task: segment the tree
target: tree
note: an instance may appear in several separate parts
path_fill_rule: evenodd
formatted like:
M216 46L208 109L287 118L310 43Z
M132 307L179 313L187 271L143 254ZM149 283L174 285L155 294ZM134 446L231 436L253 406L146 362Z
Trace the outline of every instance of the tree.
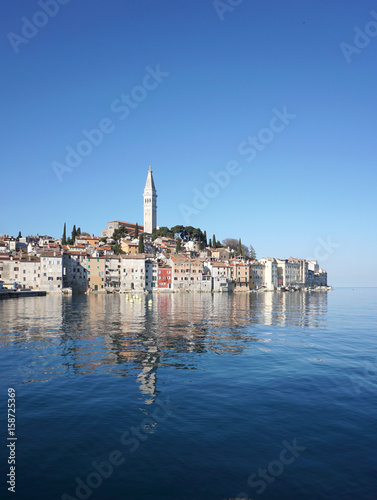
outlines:
M77 229L77 235L78 237L81 236L82 232L81 234L81 229L79 226Z
M121 246L117 241L116 243L111 246L111 247L115 253L115 254L119 254L123 252L121 250Z
M160 227L157 231L156 229L156 237L165 237L174 238L174 235L168 227L162 226L164 227Z
M144 253L145 249L144 246L143 236L141 235L139 236L138 253Z
M204 248L207 247L207 236L206 229L203 234L203 238Z
M157 231L156 228L153 228L152 233L152 241L153 241L155 240L157 236L156 231Z
M256 260L256 253L254 248L251 244L249 247L249 255L248 255L252 260Z
M238 246L237 255L240 256L242 255L242 248L241 237L238 242Z
M61 241L62 245L66 245L67 244L66 227L66 223L64 223L64 227L63 232L62 239Z
M138 224L136 221L135 230L135 238L138 238L139 236L139 229ZM140 253L142 253L141 251Z
M216 248L216 239L215 234L213 234L212 241L213 248Z
M178 237L178 236L183 239L183 234L185 231L185 227L182 225L178 225L171 227L170 231L175 236L173 237Z
M126 228L124 226L120 226L120 227L114 230L112 235L111 237L114 241L118 242L121 239L127 236L128 232Z
M233 238L227 238L223 240L222 241L223 246L228 247L233 250L236 251L238 248L238 240Z
M75 244L75 241L77 234L76 226L74 225L72 230L71 237L71 244Z
M176 253L180 253L181 247L181 239L179 236L176 241Z
M210 238L209 241L209 247L212 248L212 242Z

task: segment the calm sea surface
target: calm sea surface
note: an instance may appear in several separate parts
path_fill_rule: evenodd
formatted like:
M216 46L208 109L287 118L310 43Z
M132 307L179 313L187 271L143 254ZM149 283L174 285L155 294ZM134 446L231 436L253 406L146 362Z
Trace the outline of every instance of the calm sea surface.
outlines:
M148 297L130 304L124 296L52 296L0 301L0 392L2 440L0 455L1 486L0 497L30 500L80 499L139 500L220 500L231 497L273 500L377 499L377 288L355 288L321 292L226 294L173 294ZM16 390L16 494L7 492L6 404L8 386Z

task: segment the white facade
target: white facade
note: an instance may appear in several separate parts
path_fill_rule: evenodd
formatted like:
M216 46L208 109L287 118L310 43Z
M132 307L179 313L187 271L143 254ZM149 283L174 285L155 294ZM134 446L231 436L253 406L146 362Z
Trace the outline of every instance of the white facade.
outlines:
M121 257L117 255L107 255L105 259L105 289L112 291L115 290L119 290L121 286Z
M276 259L272 258L263 258L258 261L264 266L264 277L263 286L269 290L275 290L278 285L278 275L277 264Z
M146 271L145 258L143 254L137 255L121 255L121 291L144 291L146 284Z
M41 276L40 281L40 289L51 292L59 292L63 287L63 259L62 255L55 255L41 255L40 260L40 272Z
M145 187L143 195L144 201L144 232L148 234L152 233L153 229L157 227L157 194L153 178L151 167L149 169Z
M231 268L229 264L217 262L209 262L211 261L205 263L204 268L205 273L209 272L211 274L212 282L212 289L215 291L230 291L231 287Z
M281 259L277 259L278 275L281 279L281 286L285 287L290 286L297 286L302 285L301 278L301 266L298 260Z

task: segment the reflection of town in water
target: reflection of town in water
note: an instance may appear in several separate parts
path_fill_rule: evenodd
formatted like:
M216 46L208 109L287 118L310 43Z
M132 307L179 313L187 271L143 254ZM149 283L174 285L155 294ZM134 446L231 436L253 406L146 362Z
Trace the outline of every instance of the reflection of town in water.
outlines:
M265 292L259 293L209 294L166 294L143 296L133 302L128 301L125 295L93 295L55 296L3 301L0 306L0 347L15 355L12 363L12 355L8 356L9 369L21 376L24 382L45 381L63 374L85 374L101 371L135 378L146 403L152 403L158 395L157 384L157 372L159 367L194 369L199 360L193 353L209 353L237 355L261 341L261 328L268 326L290 328L312 328L325 327L327 311L327 292ZM22 349L22 366L17 356Z

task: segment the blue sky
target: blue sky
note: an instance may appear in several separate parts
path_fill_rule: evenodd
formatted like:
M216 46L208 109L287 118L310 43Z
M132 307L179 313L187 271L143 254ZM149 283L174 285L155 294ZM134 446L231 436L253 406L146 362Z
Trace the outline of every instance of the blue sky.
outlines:
M377 12L377 3L370 1L356 2L349 0L331 2L301 1L199 0L135 0L71 0L65 3L6 0L0 5L1 107L1 134L2 146L0 234L50 234L59 238L65 221L70 230L73 224L97 235L111 219L142 223L142 193L149 164L153 167L158 196L158 225L191 224L220 239L234 237L254 246L259 256L319 258L333 285L376 286L376 111ZM85 138L82 131L98 129L100 123L107 131L90 151L81 143L83 155L75 168L66 164L67 146L76 149ZM217 174L231 164L236 169L221 187L207 186ZM213 195L198 206L194 197L197 192ZM270 122L278 114L289 115L288 119ZM41 14L43 2L54 16ZM60 178L51 165L60 163ZM356 27L370 36L357 35ZM248 144L257 137L257 147Z

